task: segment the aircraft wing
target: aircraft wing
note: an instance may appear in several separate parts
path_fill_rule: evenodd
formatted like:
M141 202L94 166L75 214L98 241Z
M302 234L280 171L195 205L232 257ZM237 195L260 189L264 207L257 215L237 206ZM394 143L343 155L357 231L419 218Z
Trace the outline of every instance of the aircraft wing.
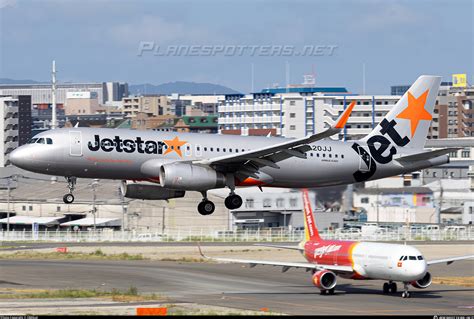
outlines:
M199 251L202 257L208 259L220 262L231 263L236 263L249 264L251 268L257 265L264 265L277 266L282 267L282 272L285 272L291 268L302 268L308 271L313 269L316 270L328 270L332 271L336 273L352 273L353 271L352 267L348 266L330 265L323 265L305 262L284 262L272 261L254 260L238 259L230 258L210 257L203 254L199 245Z
M293 139L280 143L257 149L244 152L221 156L214 158L195 161L194 164L211 165L237 165L236 170L241 166L250 162L258 168L259 167L269 166L275 168L280 168L276 163L291 157L306 158L306 152L312 149L308 144L324 139L340 132L344 127L356 102L354 100L340 116L333 126L322 132L301 138Z
M468 255L464 256L452 257L448 258L440 259L435 260L427 261L427 264L430 265L442 263L447 263L447 266L455 261L456 261L468 259L474 258L474 255Z
M259 246L275 248L282 249L293 250L304 251L304 248L297 246L290 246L280 245L262 244L254 244L254 246Z
M399 162L411 162L423 160L426 160L447 154L451 152L459 150L461 148L444 148L446 149L441 149L437 150L414 154L405 156L402 156L396 159Z

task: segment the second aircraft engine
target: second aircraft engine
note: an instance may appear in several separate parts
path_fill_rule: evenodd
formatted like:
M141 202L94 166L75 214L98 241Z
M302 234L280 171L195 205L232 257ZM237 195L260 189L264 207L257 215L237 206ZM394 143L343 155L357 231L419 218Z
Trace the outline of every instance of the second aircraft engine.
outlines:
M337 282L337 278L335 274L333 272L326 270L320 270L322 271L318 271L313 275L312 279L314 285L320 289L324 290L328 290L332 289L336 286Z
M411 283L413 287L420 289L424 289L430 286L432 282L432 277L430 273L431 272L426 272L426 273L423 278L420 279Z

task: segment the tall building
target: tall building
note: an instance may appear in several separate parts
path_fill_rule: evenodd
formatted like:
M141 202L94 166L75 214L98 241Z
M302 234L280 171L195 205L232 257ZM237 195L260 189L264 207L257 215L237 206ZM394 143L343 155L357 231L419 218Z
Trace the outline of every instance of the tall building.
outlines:
M440 87L436 103L432 124L430 130L430 138L434 139L460 137L470 137L474 136L474 86L466 87L455 87L448 85Z
M26 144L32 136L32 111L31 96L20 95L18 98L18 146Z
M100 82L98 83L60 83L56 84L56 104L64 104L67 97L67 92L94 92L97 96L99 104L104 104L108 101L120 101L123 97L128 96L128 83L112 82ZM51 94L51 84L46 83L44 84L0 84L0 95L10 96L29 95L31 96L32 104L37 105L43 104L48 105L52 103Z
M18 133L19 121L18 119L19 115L18 98L9 96L7 97L0 97L0 167L4 167L10 164L8 157L9 153L19 146L19 137Z
M71 115L96 114L100 109L98 100L96 92L67 92L66 101L64 107L65 115Z
M115 101L121 101L123 97L127 97L129 94L128 89L128 85L127 83L115 82L106 82L102 85L104 85L104 103L108 103L107 104L111 103Z
M142 96L132 96L126 97L122 99L122 109L125 117L130 118L137 116L138 113L145 113L151 116L164 115L169 115L173 114L171 107L170 101L166 96L162 95L146 95Z

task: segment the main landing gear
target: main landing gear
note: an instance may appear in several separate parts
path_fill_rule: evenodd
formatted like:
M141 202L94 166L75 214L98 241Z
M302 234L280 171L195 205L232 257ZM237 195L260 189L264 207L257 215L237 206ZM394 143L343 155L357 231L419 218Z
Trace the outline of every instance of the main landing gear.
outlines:
M324 289L320 290L320 295L334 295L335 291L335 288L331 288L333 289L326 289L328 290Z
M215 209L215 204L207 199L207 191L203 191L205 192L201 192L203 197L203 198L200 204L199 202L198 208L198 212L202 215L209 215L213 213ZM226 196L225 202L225 206L229 209L236 209L241 207L243 202L242 198L239 195L235 194L233 190L231 190L231 192L227 198Z
M209 215L213 213L215 209L215 204L207 199L207 192L202 192L203 198L201 202L198 206L198 212L202 215Z
M243 202L242 198L238 195L233 192L235 191L231 191L231 192L227 198L225 200L225 204L226 208L231 209L236 209L241 207Z
M384 283L383 286L383 293L385 294L392 293L396 293L397 291L397 286L395 282L389 281L388 283Z
M69 204L73 203L74 201L73 191L74 191L77 179L76 177L66 177L66 178L68 185L69 193L64 195L63 198L64 203Z

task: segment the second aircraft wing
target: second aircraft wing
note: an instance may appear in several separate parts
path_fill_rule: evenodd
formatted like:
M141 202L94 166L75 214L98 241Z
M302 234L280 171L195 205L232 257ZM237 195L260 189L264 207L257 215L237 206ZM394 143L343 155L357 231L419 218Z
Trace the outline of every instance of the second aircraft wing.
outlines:
M282 272L285 272L291 268L302 268L307 270L330 270L336 273L352 273L353 271L352 267L348 266L332 265L323 265L305 262L283 262L273 261L253 260L239 259L229 258L211 257L204 255L202 251L200 246L198 246L200 254L204 258L221 262L232 263L236 263L249 264L251 268L257 265L264 265L277 266L282 267Z

